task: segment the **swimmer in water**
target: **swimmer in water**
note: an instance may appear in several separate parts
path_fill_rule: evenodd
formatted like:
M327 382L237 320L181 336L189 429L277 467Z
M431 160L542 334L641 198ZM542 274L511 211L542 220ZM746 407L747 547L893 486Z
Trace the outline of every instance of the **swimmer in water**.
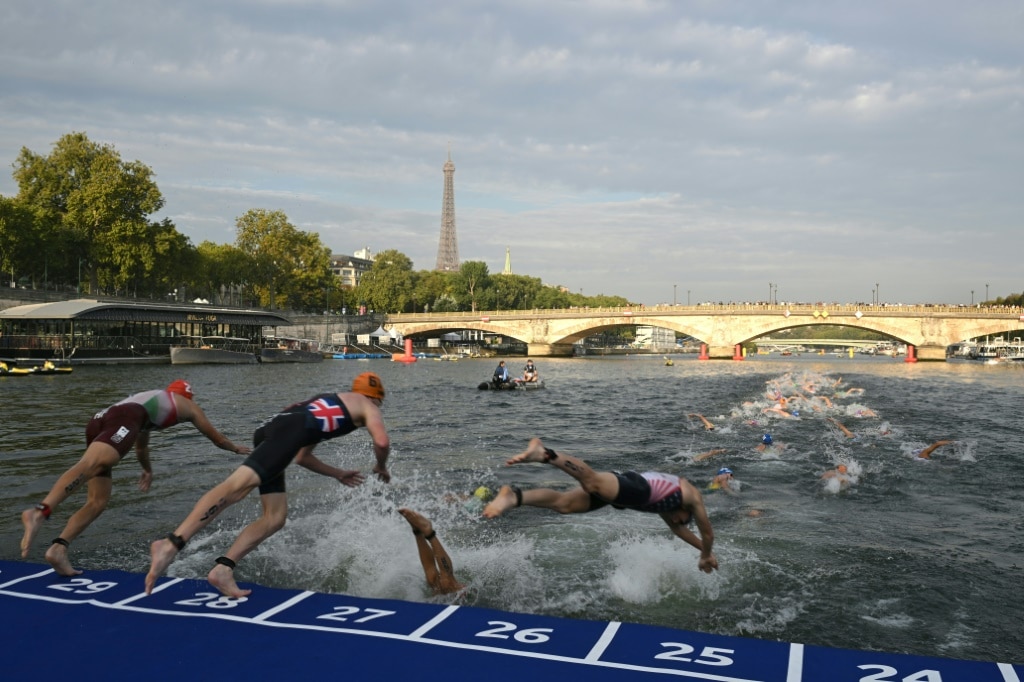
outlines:
M833 424L848 438L856 438L855 434L837 420L830 417L826 420Z
M916 450L913 454L920 459L930 459L933 452L940 447L945 445L952 444L953 440L940 440L920 450Z
M761 443L756 446L755 449L760 452L779 451L784 450L788 444L776 442L769 433L765 433L761 439Z
M852 484L852 480L848 472L847 466L843 464L839 464L835 469L826 471L820 476L821 480L827 483L831 480L837 480L839 485L840 489L844 489L848 487Z
M721 490L729 494L737 494L732 485L734 479L734 475L732 470L727 467L723 467L718 470L716 475L708 485L708 489L712 491L717 490Z
M724 448L716 448L705 452L701 453L693 457L693 462L698 462L703 461L711 457L728 451Z
M705 431L713 431L715 428L714 424L702 415L697 413L690 413L687 417L694 418L698 418L703 423Z

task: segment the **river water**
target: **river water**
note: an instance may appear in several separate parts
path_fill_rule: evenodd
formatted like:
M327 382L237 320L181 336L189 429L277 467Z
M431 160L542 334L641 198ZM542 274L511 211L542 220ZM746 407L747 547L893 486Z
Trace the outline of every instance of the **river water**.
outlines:
M79 367L69 376L0 378L0 469L3 473L0 559L19 559L20 511L39 500L84 448L84 425L94 412L136 391L163 386L182 375L194 384L196 399L219 429L241 443L276 409L321 391L344 390L356 373L370 369L381 374L388 389L385 417L393 443L390 486L374 480L354 490L297 467L289 468L289 525L238 565L237 579L271 586L421 601L429 600L408 525L393 509L409 505L432 518L474 605L587 619L618 620L819 645L1021 663L1024 658L1024 502L1021 498L1024 368L964 362L911 364L885 357L756 356L739 363L676 356L673 367L655 356L539 360L546 390L489 393L475 388L491 374L493 361L327 361L316 365ZM581 456L598 469L668 470L705 487L720 466L731 466L739 483L739 494L706 493L721 570L710 576L697 571L697 552L672 536L657 516L609 509L567 517L542 509L516 509L496 520L481 519L477 510L449 499L484 485L572 487L573 480L548 465L502 466L536 434L556 449ZM82 568L147 571L149 542L174 528L204 491L225 477L242 459L217 449L190 427L180 426L153 435L154 485L147 495L134 488L140 468L131 456L115 469L111 508L72 546L73 563ZM197 536L170 569L170 575L200 578L259 509L255 493ZM335 465L369 471L373 455L365 431L319 445L318 455ZM40 534L29 560L40 563L45 546L85 497L80 492L61 507ZM764 411L775 391L808 396L795 419ZM855 484L842 490L824 485L819 476L840 462L848 465ZM913 452L942 437L954 440L926 462ZM776 442L768 453L754 449L768 431ZM692 457L714 447L728 451L698 463ZM709 432L689 413L702 413L717 426ZM849 439L827 420L832 417L854 432Z

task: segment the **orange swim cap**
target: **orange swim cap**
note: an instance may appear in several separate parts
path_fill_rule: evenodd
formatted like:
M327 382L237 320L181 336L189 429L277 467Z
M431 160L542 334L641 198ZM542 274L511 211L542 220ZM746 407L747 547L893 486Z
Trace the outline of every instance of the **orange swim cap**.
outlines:
M353 382L351 390L354 392L359 393L369 398L383 401L385 396L385 392L382 381L378 375L372 372L364 372L356 377Z
M847 473L847 469L846 465L841 464L837 466L837 471L842 474L843 474Z
M179 378L167 386L166 390L172 393L176 393L190 400L193 398L193 392L189 383Z

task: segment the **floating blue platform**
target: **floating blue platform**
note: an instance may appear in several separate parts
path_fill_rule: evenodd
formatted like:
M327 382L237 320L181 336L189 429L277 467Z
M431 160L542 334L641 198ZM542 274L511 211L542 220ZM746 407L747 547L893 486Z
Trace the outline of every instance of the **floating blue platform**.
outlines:
M0 676L8 681L58 676L77 680L160 679L321 679L388 680L447 679L483 682L549 679L622 680L686 679L725 682L902 682L1022 682L1024 665L857 651L692 632L630 623L583 621L462 606L365 598L245 585L255 591L245 599L221 597L204 581L163 577L150 597L144 594L142 575L107 569L67 579L38 564L0 561L0 633L7 644Z

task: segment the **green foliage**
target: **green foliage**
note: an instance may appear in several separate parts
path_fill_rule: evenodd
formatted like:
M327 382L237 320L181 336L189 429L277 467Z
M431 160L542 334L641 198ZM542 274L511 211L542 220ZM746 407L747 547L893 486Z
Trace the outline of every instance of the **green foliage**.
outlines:
M487 265L481 261L466 261L461 264L456 282L459 288L457 298L461 297L468 302L471 311L477 311L478 295L490 286L490 278Z
M358 301L376 312L393 313L406 311L412 304L413 281L412 262L407 256L396 250L387 250L378 254L370 270L363 274L355 293Z
M252 286L262 304L275 308L284 307L299 310L314 310L322 306L323 292L330 288L333 277L330 268L330 249L321 244L319 234L300 231L293 226L282 211L269 211L265 209L251 209L237 219L236 248L247 256L252 274Z
M234 245L205 242L197 248L169 220L153 221L150 217L165 205L151 169L139 161L123 161L114 146L92 142L84 132L72 132L60 138L47 156L22 148L12 167L19 191L16 197L0 197L0 268L9 278L74 288L82 284L81 292L164 298L172 291L183 301L201 297L217 304L256 305L312 311L364 305L379 312L463 311L625 306L627 299L607 296L586 297L543 284L539 278L517 275L491 275L483 261L465 261L457 272L414 271L410 258L395 249L381 252L354 291L345 290L330 270L330 250L322 244L318 234L297 230L283 212L252 208L237 219Z
M148 167L138 161L124 162L114 147L91 142L84 133L71 133L59 138L50 155L44 157L23 147L15 163L13 176L19 185L18 202L35 212L38 230L51 242L63 245L84 261L93 286L102 282L113 289L121 289L129 281L147 278L154 265L152 246L144 239L149 227L147 217L163 207L164 201ZM132 272L120 272L127 263L132 263Z

